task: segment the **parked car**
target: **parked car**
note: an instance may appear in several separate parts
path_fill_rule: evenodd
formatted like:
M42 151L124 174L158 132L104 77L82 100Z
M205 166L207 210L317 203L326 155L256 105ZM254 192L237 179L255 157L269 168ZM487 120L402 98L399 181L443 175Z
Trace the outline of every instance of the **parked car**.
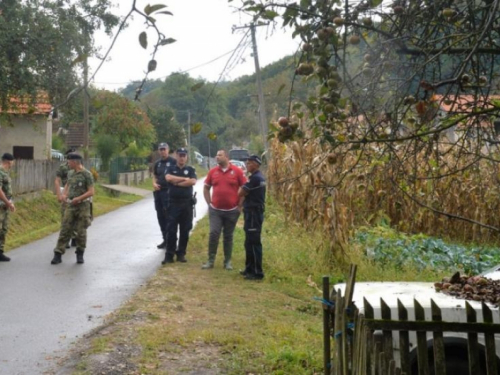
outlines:
M200 152L194 151L194 158L199 165L203 165L204 161L204 157L199 153Z
M240 161L245 162L246 160L250 155L248 150L246 149L232 149L230 150L229 151L229 158L232 160L236 160Z
M243 161L235 160L230 160L230 163L240 168L245 174L247 171L246 165Z
M51 149L51 156L52 160L58 160L63 161L65 159L64 154L55 149Z
M477 321L482 322L483 318L481 302L456 298L447 294L437 292L433 283L425 282L355 282L353 300L355 306L359 309L360 313L364 313L367 302L372 306L375 319L382 319L382 299L385 303L385 307L390 309L393 320L397 320L400 302L406 309L409 322L415 319L415 314L414 300L418 302L423 308L426 320L432 320L431 299L441 310L441 317L443 322L463 323L467 322L467 316L466 303L468 303L477 314ZM443 340L445 352L445 363L447 370L447 374L460 375L469 375L469 366L467 340L466 332L445 332ZM416 354L417 350L417 339L416 332L410 332L409 337L411 375L419 374ZM481 371L476 375L485 374L485 339L484 334L478 334L478 342L480 354L480 363ZM428 351L429 366L431 370L430 374L434 374L433 354L434 340L432 332L427 332L426 343ZM400 359L399 333L392 331L392 337L393 351L392 355L398 366ZM485 278L493 280L500 280L500 264L480 275ZM494 324L500 324L499 306L488 304L492 312ZM500 365L500 335L495 335L497 366ZM345 293L347 284L336 284L333 289ZM374 333L380 336L380 340L383 340L381 330Z

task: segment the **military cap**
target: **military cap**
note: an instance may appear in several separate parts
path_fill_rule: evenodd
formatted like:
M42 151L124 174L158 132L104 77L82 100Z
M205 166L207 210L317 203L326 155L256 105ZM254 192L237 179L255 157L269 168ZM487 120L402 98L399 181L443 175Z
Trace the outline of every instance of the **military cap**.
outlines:
M14 159L13 155L9 153L4 153L1 158L2 160L7 161L13 161Z
M252 155L247 158L247 161L253 161L260 165L262 164L262 162L259 156L255 155Z
M188 154L188 150L187 149L182 147L183 148L179 148L176 150L177 154Z
M69 155L68 153L67 159L70 160L81 160L83 159L82 156L76 153L70 153Z
M170 146L166 143L160 143L158 146L159 151L161 149L168 149L169 147Z
M74 153L76 150L73 148L69 148L65 153L65 155L67 155L71 153Z

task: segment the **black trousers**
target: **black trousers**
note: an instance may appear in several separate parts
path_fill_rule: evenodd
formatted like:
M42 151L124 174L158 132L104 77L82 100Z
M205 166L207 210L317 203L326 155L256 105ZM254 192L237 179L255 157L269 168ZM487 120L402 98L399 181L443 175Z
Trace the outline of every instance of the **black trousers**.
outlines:
M245 265L245 272L248 274L252 274L258 277L264 277L262 266L263 248L262 250L261 234L264 217L264 210L259 208L252 208L248 209L244 208L244 213L245 249L246 256Z
M167 222L168 218L167 214L168 210L168 190L164 189L162 190L154 191L154 197L155 211L156 209L158 223L160 227L164 241L166 241L167 227Z
M186 202L174 202L170 203L168 211L167 230L167 257L173 259L174 255L181 256L185 256L189 238L189 234L193 226L193 207L190 200ZM179 230L179 240L177 245L177 233Z

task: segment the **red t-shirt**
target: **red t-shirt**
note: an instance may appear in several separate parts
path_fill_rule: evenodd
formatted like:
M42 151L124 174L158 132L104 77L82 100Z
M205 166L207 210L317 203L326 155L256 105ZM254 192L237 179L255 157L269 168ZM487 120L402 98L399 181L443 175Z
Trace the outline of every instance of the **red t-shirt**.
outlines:
M212 197L211 202L213 208L223 210L230 210L236 208L239 202L238 191L239 187L243 186L247 181L241 169L228 163L228 169L224 172L220 166L216 166L210 170L205 180L204 184L212 188Z

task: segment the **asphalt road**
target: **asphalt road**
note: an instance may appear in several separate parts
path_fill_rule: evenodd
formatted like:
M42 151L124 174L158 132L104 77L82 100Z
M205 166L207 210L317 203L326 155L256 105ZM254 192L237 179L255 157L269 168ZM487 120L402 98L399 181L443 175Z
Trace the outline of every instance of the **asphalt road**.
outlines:
M0 375L27 375L42 374L55 365L55 361L65 355L73 342L101 324L106 315L116 309L156 272L164 257L164 251L159 251L155 246L162 241L151 194L141 201L96 218L88 231L88 241L84 265L77 265L73 248L63 256L63 263L55 266L50 264L58 233L16 249L7 254L13 259L8 263L0 263ZM203 184L200 180L195 187L198 198L197 221L206 214L207 207L202 194Z

